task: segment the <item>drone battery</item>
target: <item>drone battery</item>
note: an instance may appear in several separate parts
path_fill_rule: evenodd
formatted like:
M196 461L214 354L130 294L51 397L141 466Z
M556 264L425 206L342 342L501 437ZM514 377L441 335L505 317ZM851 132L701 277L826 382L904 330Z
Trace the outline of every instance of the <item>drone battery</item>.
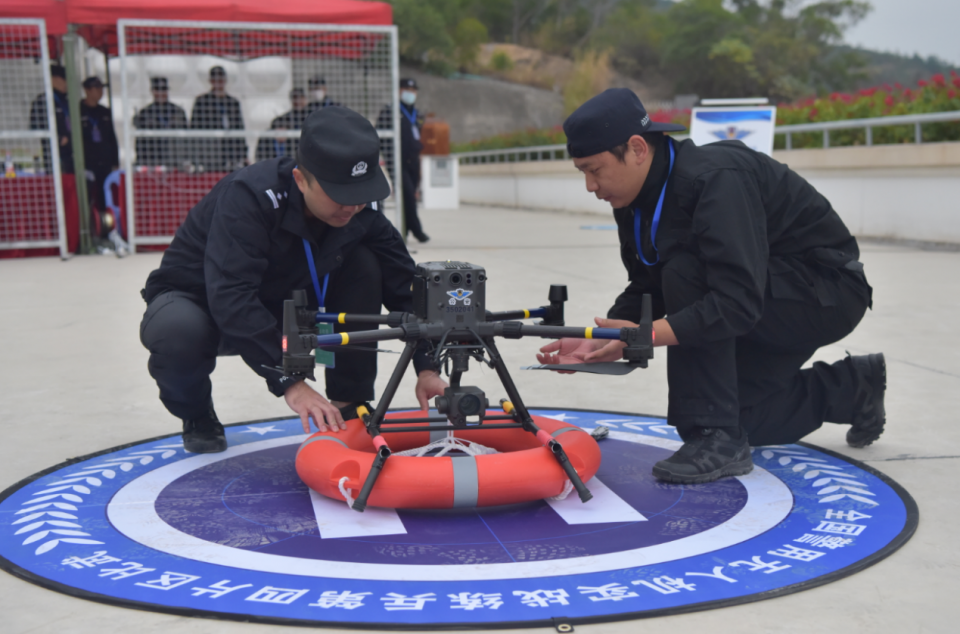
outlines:
M484 268L468 263L447 261L421 263L417 265L413 286L414 311L419 319L432 323L441 323L445 328L454 329L471 328L485 319L485 288L486 276Z

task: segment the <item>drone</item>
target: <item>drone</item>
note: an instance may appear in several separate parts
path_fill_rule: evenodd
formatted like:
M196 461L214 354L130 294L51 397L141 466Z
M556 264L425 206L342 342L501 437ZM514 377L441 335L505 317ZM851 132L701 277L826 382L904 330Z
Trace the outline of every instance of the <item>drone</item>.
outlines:
M284 301L282 332L282 368L272 368L291 378L315 380L314 349L391 340L403 341L405 346L374 412L358 407L358 415L377 448L377 455L352 508L361 512L391 451L381 434L424 430L423 426L409 427L410 423L431 423L430 431L442 431L520 428L534 435L548 447L584 503L593 498L558 441L537 426L524 403L495 343L495 338L514 339L525 337L618 340L627 344L623 351L624 361L590 365L607 367L599 373L620 374L646 367L653 356L652 302L649 294L643 297L640 322L636 328L565 327L564 304L568 298L566 285L551 285L548 294L549 304L537 308L495 312L487 311L485 293L488 280L484 267L464 262L447 261L418 263L413 281L413 313L395 312L383 315L320 313L308 308L306 290L295 291L292 298ZM444 368L451 384L434 400L438 415L392 420L385 417L403 376L419 346L427 346L437 368ZM490 414L488 398L480 388L461 385L462 375L468 371L470 358L494 368L508 397L499 401L504 414ZM377 329L319 335L318 323L369 324ZM580 370L584 364L546 366L552 369ZM541 318L538 324L521 323L521 319Z

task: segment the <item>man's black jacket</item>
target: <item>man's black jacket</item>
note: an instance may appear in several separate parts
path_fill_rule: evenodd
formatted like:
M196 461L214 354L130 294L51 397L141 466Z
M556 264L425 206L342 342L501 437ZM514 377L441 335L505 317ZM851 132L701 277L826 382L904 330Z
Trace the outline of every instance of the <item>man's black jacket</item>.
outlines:
M660 262L650 267L640 261L635 244L634 209L640 209L643 257L654 263L656 255L650 241L650 229L656 205L668 173L669 159L668 140L657 143L650 174L632 206L614 210L621 246L621 256L631 282L607 314L611 318L639 321L641 296L650 292L654 297L654 319L665 316L661 285L661 270L680 254L692 254L705 267L708 291L703 299L667 317L680 344L694 346L747 334L760 319L767 291L771 297L834 305L836 300L821 279L833 274L859 258L858 245L828 201L798 174L766 155L751 150L739 141L724 141L698 147L691 141L674 142L677 157L667 187L656 242Z
M404 104L400 104L400 128L402 168L413 178L415 184L419 185L421 177L420 173L421 167L420 157L423 146L420 140L414 136L414 127L403 111L411 112ZM379 129L393 129L391 105L386 105L379 113L376 126ZM393 139L383 139L381 143L381 152L389 156L393 151ZM423 124L418 115L416 119L418 132Z
M114 167L119 166L119 152L118 143L114 128L111 111L103 105L89 106L85 101L81 101L80 106L84 148L85 168L96 173L108 172Z
M171 138L136 138L136 153L138 165L158 165L177 166L187 158L186 148L187 144L183 139ZM148 130L161 129L187 129L189 125L185 110L170 102L153 102L143 109L134 117L133 124L135 128Z
M230 95L217 96L212 91L197 97L191 112L190 125L191 129L222 130L244 130L244 125L240 102ZM240 138L214 139L196 139L197 147L195 159L210 169L232 169L235 165L245 162L247 157L247 147L245 139Z
M55 120L60 162L61 173L68 174L74 174L72 143L67 97L65 93L53 89ZM47 130L47 105L45 95L41 94L32 102L30 114L30 130ZM52 162L50 156L49 141L43 140L42 146L44 169L48 174L52 173ZM63 139L67 139L65 144L59 144Z
M367 206L342 228L325 227L319 245L306 220L303 197L291 176L295 162L288 157L260 162L226 176L189 213L163 257L160 267L151 273L142 295L148 303L161 293L172 289L192 294L207 307L228 346L239 352L245 362L266 380L272 393L280 396L290 384L277 373L262 368L281 365L281 340L282 306L293 290L307 289L310 305L319 306L308 266L302 238L310 241L321 283L324 275L338 268L348 252L361 243L371 250L381 263L383 304L391 311L412 311L411 283L416 269L399 233L381 212ZM422 354L416 364L418 372L428 366Z

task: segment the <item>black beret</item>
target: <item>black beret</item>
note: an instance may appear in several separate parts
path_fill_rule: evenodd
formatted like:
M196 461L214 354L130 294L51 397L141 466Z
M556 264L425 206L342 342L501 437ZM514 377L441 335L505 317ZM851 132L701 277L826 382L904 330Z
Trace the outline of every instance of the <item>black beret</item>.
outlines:
M604 152L624 143L632 136L649 132L685 131L686 127L676 124L652 122L640 100L634 92L625 88L612 88L588 100L569 116L563 124L563 128L568 140L567 147L571 157L580 158Z

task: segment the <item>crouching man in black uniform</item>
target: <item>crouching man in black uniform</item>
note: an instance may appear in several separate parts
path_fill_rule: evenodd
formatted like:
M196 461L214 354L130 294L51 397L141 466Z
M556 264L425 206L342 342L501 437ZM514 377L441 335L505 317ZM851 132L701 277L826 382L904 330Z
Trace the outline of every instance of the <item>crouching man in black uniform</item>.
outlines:
M344 349L336 353L335 368L326 370L326 390L329 401L307 385L265 368L281 366L282 303L296 289L307 289L311 304L329 312L380 313L382 305L392 311L412 311L411 283L416 269L400 235L376 206L390 191L379 165L379 138L373 126L359 114L342 107L328 107L311 114L303 124L298 159L278 158L261 162L224 177L191 211L141 293L148 304L140 329L142 344L150 351L149 370L159 387L161 401L172 414L182 419L184 449L198 454L226 450L224 431L213 409L210 377L219 355L238 354L300 416L305 432L309 432L309 417L320 431L345 429L344 419L354 418L357 405L374 398L376 352ZM446 387L423 351L413 359L418 376L416 395L422 407ZM337 332L369 328L337 325Z
M881 436L884 425L885 362L882 354L850 357L832 364L814 363L811 369L800 370L817 349L850 334L871 304L871 289L865 278L857 244L827 200L792 170L734 140L698 147L691 141L675 142L662 132L684 130L683 126L652 123L637 96L625 89L611 89L586 102L564 122L570 156L585 175L587 190L611 204L618 225L621 253L630 283L598 326L621 327L639 322L642 294L653 295L655 345L668 347L669 423L677 428L685 444L675 455L654 465L653 475L672 483L700 483L749 472L753 468L749 445L792 443L819 428L826 421L851 425L846 438L851 447L865 447ZM541 363L597 362L620 359L624 343L564 339L541 348Z

